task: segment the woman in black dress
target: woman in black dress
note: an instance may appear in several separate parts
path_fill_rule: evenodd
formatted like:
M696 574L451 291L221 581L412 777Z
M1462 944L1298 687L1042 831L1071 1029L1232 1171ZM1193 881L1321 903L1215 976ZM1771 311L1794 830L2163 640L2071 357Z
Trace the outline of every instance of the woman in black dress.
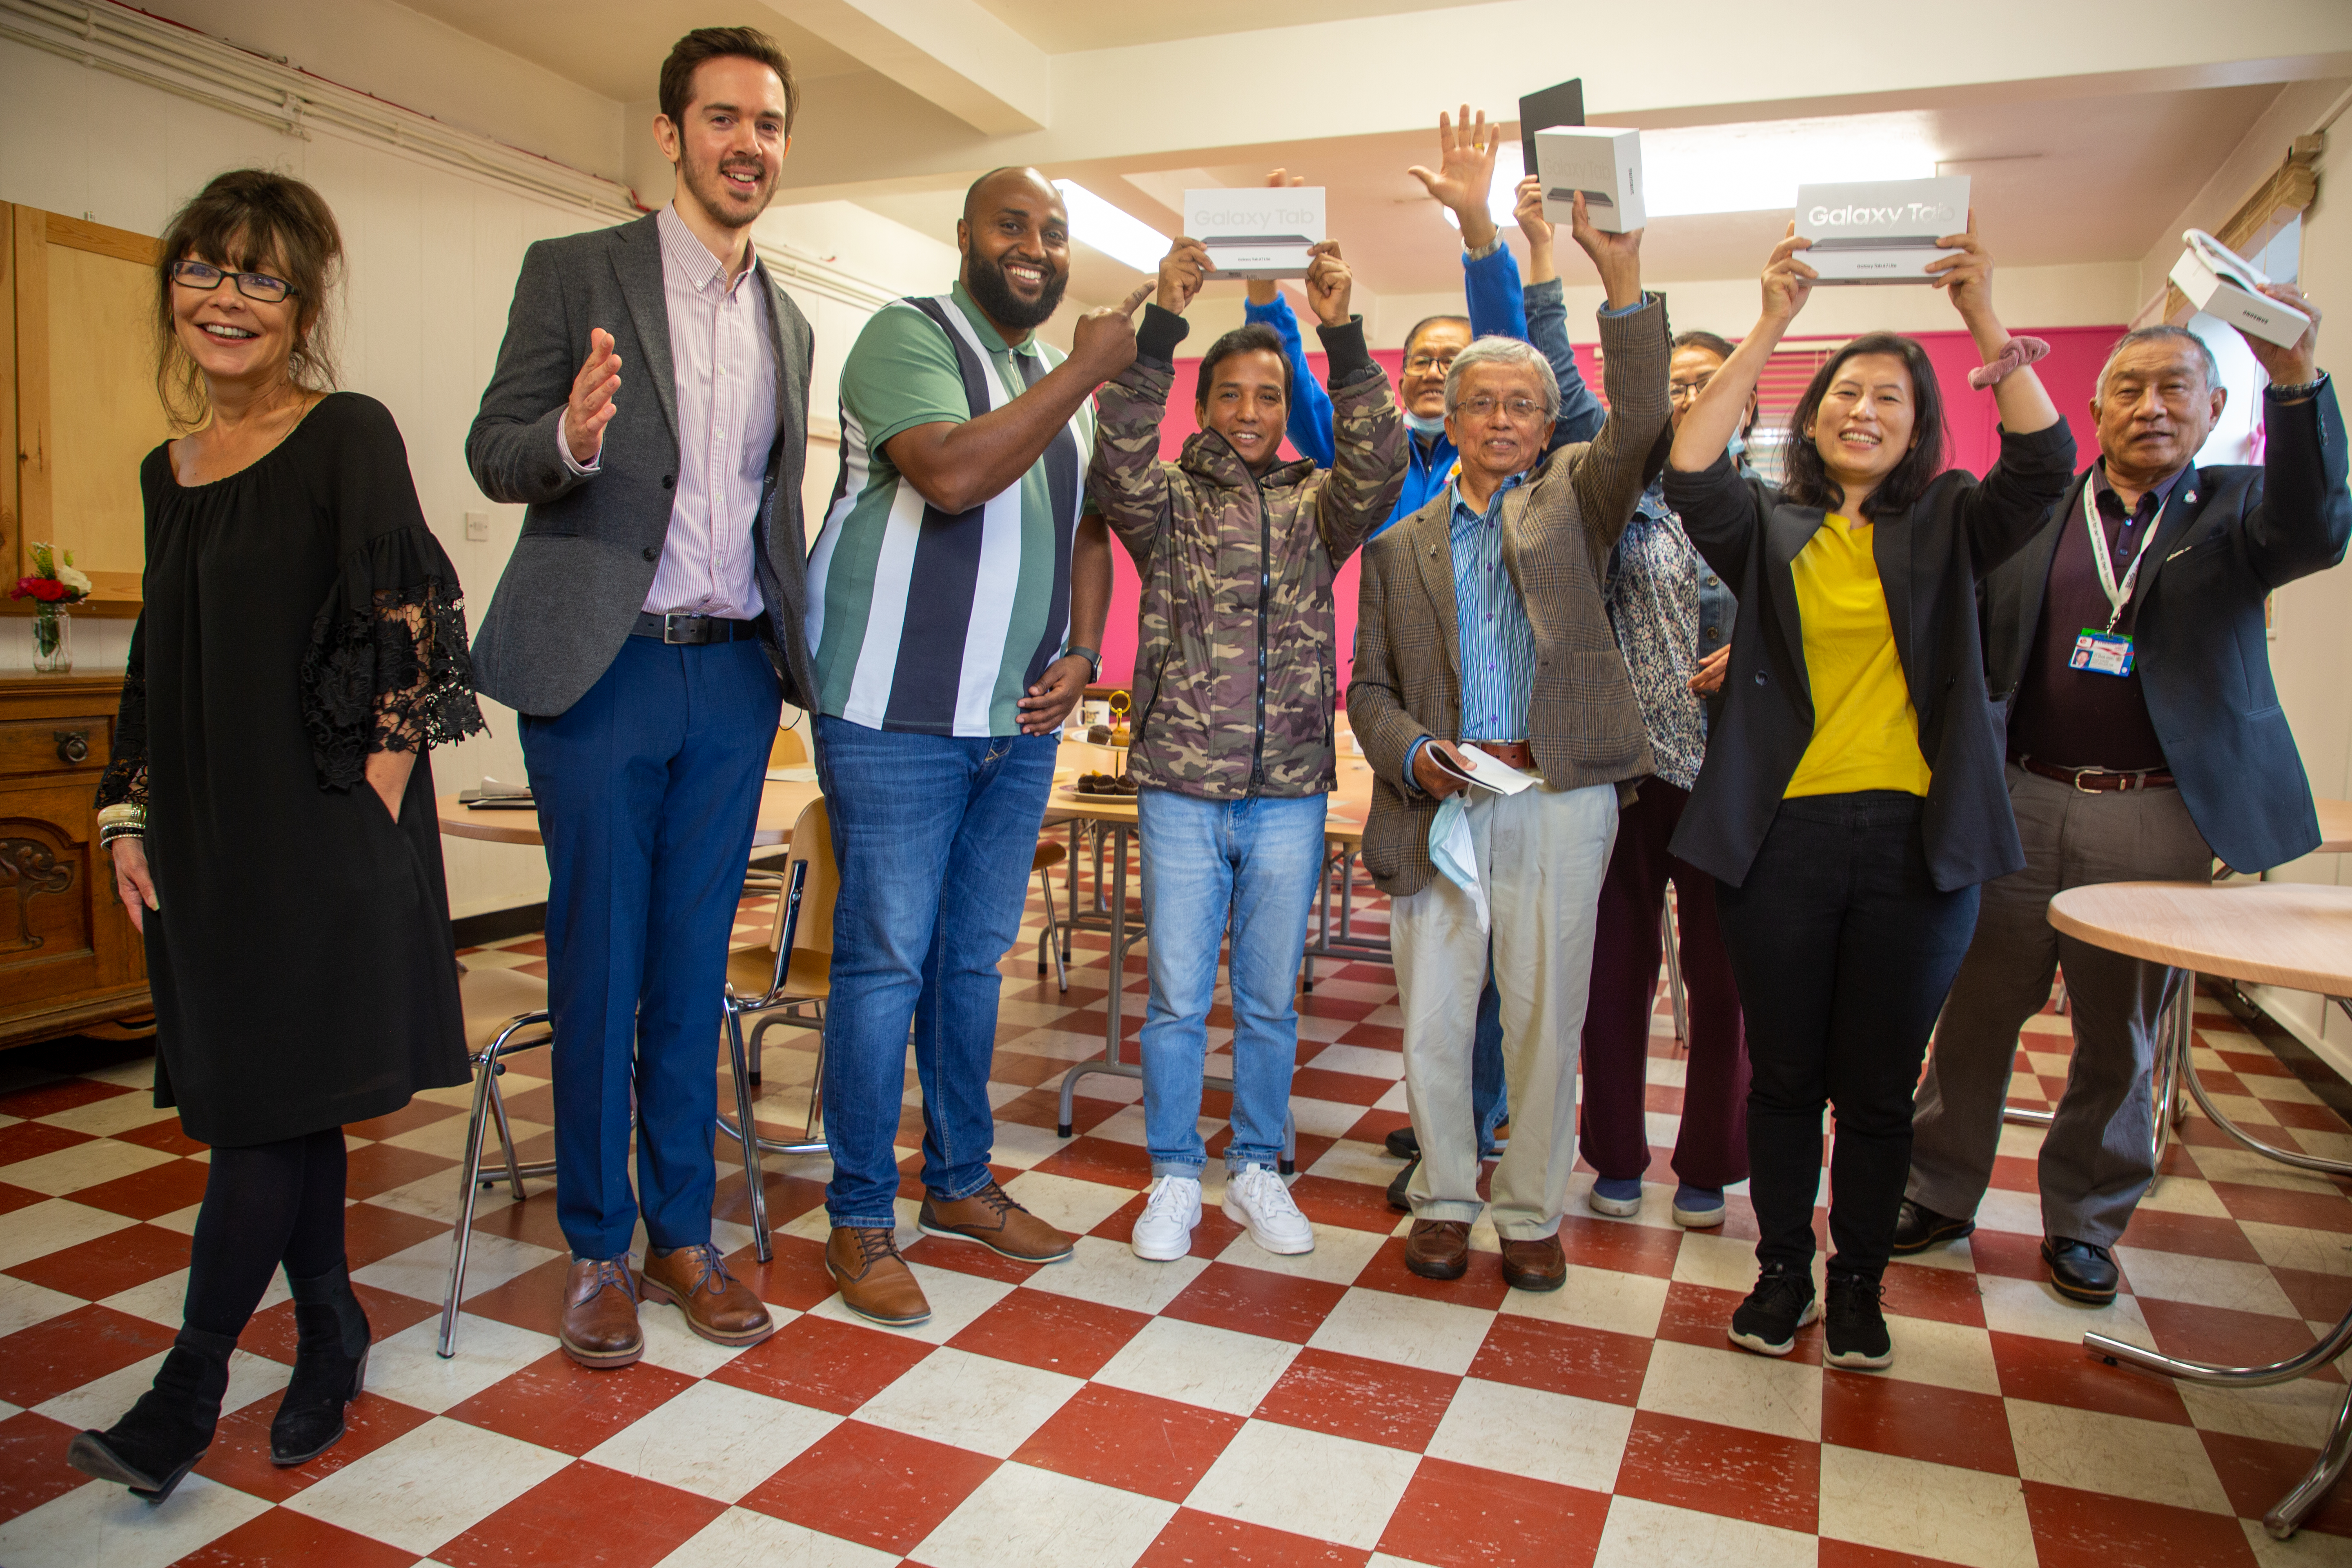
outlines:
M250 169L219 175L176 216L158 248L159 388L189 434L151 452L141 471L146 521L145 607L131 646L112 762L99 790L100 828L125 905L143 931L157 1018L156 1103L178 1108L187 1134L214 1146L194 1241L183 1328L149 1392L110 1430L79 1434L68 1455L75 1467L160 1502L210 1445L236 1339L281 1263L297 1307L298 1358L270 1431L273 1460L298 1465L337 1441L363 1377L369 1325L348 1281L344 1253L345 1123L395 1111L419 1089L464 1083L468 1070L426 748L478 730L457 579L420 511L398 428L379 403L332 392L321 315L341 247L331 212L307 184Z

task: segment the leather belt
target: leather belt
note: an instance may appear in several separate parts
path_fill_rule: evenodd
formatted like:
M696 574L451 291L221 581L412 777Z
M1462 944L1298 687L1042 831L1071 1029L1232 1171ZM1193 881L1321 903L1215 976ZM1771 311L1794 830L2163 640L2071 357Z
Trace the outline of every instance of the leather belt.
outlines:
M1529 744L1522 741L1497 741L1477 740L1464 742L1475 746L1509 767L1524 772L1534 771L1536 765Z
M665 614L639 612L631 636L657 639L668 645L695 646L757 638L759 621L732 619L694 613L676 612Z
M2173 774L2166 770L2115 771L2096 767L2069 768L2045 763L2028 757L2019 757L2018 765L2031 773L2067 784L2084 794L2177 787Z

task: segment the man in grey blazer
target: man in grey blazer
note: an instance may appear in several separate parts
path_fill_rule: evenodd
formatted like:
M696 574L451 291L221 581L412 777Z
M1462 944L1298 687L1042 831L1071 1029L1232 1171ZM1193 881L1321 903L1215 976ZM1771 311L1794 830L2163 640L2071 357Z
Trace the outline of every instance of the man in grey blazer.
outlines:
M766 1309L728 1272L711 1237L716 1041L727 948L782 697L805 706L809 691L802 490L812 338L808 322L760 262L749 229L773 195L798 100L789 60L751 28L702 28L681 37L662 68L655 136L677 172L674 199L652 218L534 245L527 251L497 366L467 442L469 468L487 496L528 506L523 528L473 649L480 690L516 709L551 870L546 931L551 1011L559 1218L572 1252L560 1342L583 1366L620 1367L641 1356L638 1293L680 1306L693 1332L723 1345L750 1345L773 1331ZM641 1279L628 1265L640 1213L647 1234ZM636 1193L629 1176L632 1105L636 1117Z

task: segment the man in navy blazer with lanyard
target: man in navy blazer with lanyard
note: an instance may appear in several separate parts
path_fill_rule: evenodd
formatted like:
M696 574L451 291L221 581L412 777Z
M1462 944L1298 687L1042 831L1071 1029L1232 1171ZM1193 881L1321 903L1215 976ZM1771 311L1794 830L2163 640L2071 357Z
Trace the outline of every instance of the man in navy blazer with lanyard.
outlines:
M2314 316L2312 327L2290 348L2246 337L2266 373L2263 465L2194 466L2226 400L2210 350L2185 329L2158 325L2126 335L2103 368L2093 406L2102 453L2034 541L1982 584L1989 691L2008 699L2009 787L2028 864L1985 887L1978 927L1943 1015L1916 1110L1913 1164L1893 1250L1907 1254L1969 1234L1991 1172L2020 1026L2048 1000L2054 965L2064 964L2074 1041L2067 1084L2039 1155L2045 1260L2060 1293L2095 1305L2113 1301L2119 1276L2111 1251L2152 1179L2152 1077L2158 1022L2184 973L2059 934L2045 918L2051 897L2072 885L2136 879L2207 880L2214 856L2240 871L2260 871L2312 851L2320 838L2305 770L2270 676L2263 604L2273 589L2342 561L2352 529L2345 426L2328 380L2315 366L2316 310L2291 286L2266 290Z

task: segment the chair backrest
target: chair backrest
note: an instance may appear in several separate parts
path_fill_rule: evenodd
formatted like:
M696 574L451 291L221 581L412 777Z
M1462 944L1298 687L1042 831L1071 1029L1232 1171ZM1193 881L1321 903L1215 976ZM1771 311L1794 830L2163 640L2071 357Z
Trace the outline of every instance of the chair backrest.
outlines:
M805 721L803 718L795 720L793 724L779 728L772 746L769 766L773 768L803 767L811 764L812 757L803 728Z
M805 806L793 826L784 873L786 892L778 898L769 950L776 952L788 939L795 949L830 954L833 951L833 923L839 886L825 803L821 796ZM802 885L796 913L789 889L797 874Z

